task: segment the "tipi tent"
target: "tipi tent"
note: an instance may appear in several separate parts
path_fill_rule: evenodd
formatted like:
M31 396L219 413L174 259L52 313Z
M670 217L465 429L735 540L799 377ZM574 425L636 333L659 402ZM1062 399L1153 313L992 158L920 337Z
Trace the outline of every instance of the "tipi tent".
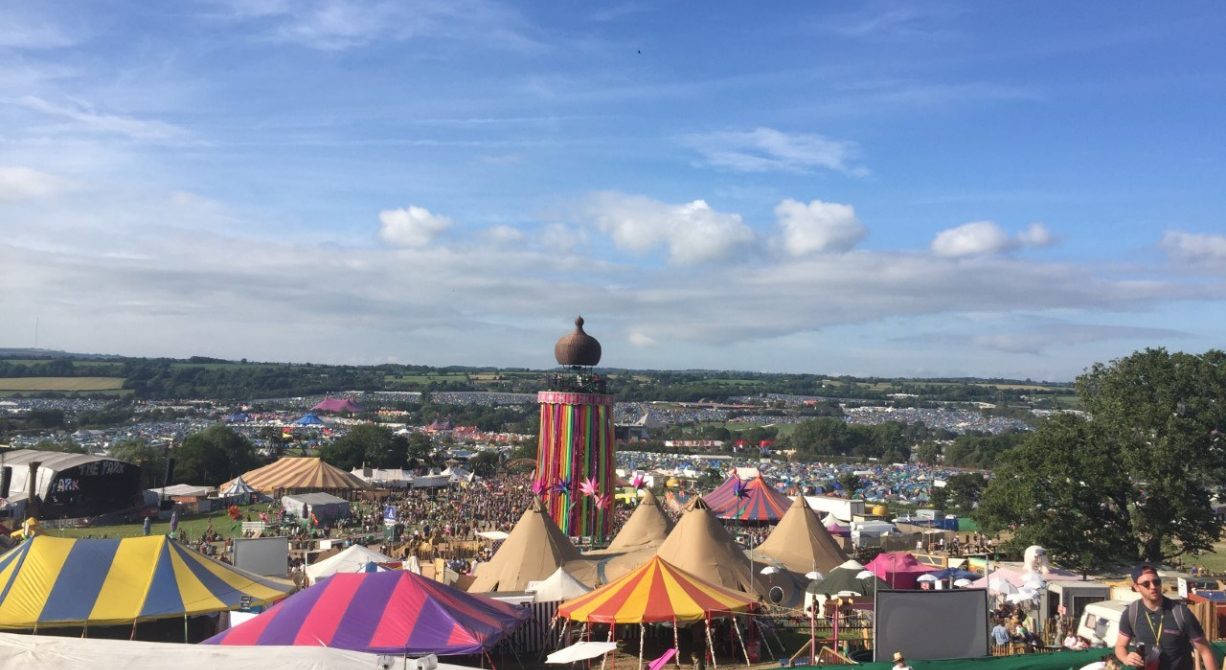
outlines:
M764 580L755 580L752 575L753 566L750 560L711 511L704 500L700 498L694 501L689 511L684 514L657 551L658 556L673 565L703 580L731 589L765 594L767 589Z
M316 457L284 457L273 463L244 473L240 476L251 488L264 493L272 493L279 490L290 491L331 491L362 489L367 489L371 487L357 477L331 465ZM221 488L225 489L232 485L234 481L223 484Z
M325 646L371 653L403 655L446 655L478 653L491 648L528 618L528 611L478 595L473 595L406 571L388 571L368 573L337 574L287 599L276 607L207 640L205 644L232 645L288 645Z
M313 584L319 580L337 573L349 573L364 572L368 563L383 563L394 562L392 558L361 545L356 544L347 548L339 553L312 565L306 566L305 571L308 577L309 583Z
M469 588L469 592L512 591L524 591L530 581L543 581L568 562L583 561L580 552L563 533L545 510L539 499L534 499L490 561L478 565L475 580Z
M593 590L572 576L563 568L559 567L551 576L542 581L529 582L526 590L533 593L535 602L549 602L570 600Z
M638 506L625 523L608 547L610 551L636 550L660 545L667 537L673 526L671 521L661 508L657 499L649 490L640 499Z
M116 539L75 539L46 536L34 537L0 557L0 628L31 629L72 626L128 624L135 622L237 609L247 602L261 606L285 597L294 587L288 582L257 576L189 550L164 535Z
M795 496L789 509L768 537L757 549L756 554L768 557L797 573L804 574L816 570L824 573L846 561L847 555L825 528L818 517L801 496Z

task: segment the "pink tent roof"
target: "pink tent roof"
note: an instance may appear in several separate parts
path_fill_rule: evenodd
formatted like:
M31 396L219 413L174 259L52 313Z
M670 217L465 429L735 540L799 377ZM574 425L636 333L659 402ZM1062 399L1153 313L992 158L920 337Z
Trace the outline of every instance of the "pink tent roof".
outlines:
M311 408L312 411L336 412L359 412L363 411L361 407L351 400L347 398L326 398Z
M206 640L205 644L236 645L319 645L379 654L426 654L449 655L477 653L491 648L528 618L528 611L482 596L467 593L406 571L394 570L385 572L359 573L338 573L294 595L261 614Z
M906 552L886 552L879 555L864 567L881 579L889 583L891 588L900 589L914 589L918 578L922 574L938 571L939 568L921 563L911 554Z

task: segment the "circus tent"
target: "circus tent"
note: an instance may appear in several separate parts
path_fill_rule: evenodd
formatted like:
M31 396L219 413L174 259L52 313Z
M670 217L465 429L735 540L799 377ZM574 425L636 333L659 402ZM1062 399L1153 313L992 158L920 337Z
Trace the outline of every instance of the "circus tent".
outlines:
M226 488L222 489L220 496L227 497L241 495L249 495L256 492L241 476L230 482Z
M194 552L163 535L118 539L77 539L37 536L0 557L0 628L20 629L123 624L236 609L247 604L264 605L285 597L294 587L288 582L257 576Z
M636 623L690 622L755 610L758 604L752 596L706 582L656 556L636 570L590 593L564 603L559 608L559 616L575 621L624 624Z
M802 574L815 570L826 572L847 560L847 555L822 524L818 517L801 496L796 496L786 513L764 542L758 548L756 554L771 558L792 571Z
M638 505L607 548L611 551L631 550L657 546L664 541L674 525L661 508L657 498L649 491L645 491Z
M406 655L453 655L479 653L491 648L521 624L529 612L482 596L473 595L406 571L387 571L370 573L336 574L293 596L269 610L205 641L205 644L236 645L289 645L324 646L372 653Z
M301 426L318 426L325 425L324 421L314 413L308 413L293 422L294 425Z
M239 477L251 488L264 493L272 493L276 491L330 491L361 489L367 489L371 487L357 477L314 457L284 457L273 463L244 473ZM235 482L231 481L221 485L224 490Z
M530 581L544 581L563 565L569 565L568 570L582 581L588 582L584 575L592 569L582 569L586 563L578 550L562 532L544 508L539 499L534 499L490 561L478 565L475 580L467 591L474 592L509 591L524 591Z
M880 554L864 567L872 573L889 584L890 588L899 589L910 589L915 588L918 577L923 574L938 571L937 567L920 563L912 554L905 552L886 552Z
M318 403L311 408L312 412L352 413L362 412L363 408L350 399L346 398L331 398L329 397Z
M779 521L786 512L791 503L787 496L777 491L761 476L746 481L734 475L710 493L703 497L715 515L722 519L773 523ZM736 493L739 486L744 490L741 498Z

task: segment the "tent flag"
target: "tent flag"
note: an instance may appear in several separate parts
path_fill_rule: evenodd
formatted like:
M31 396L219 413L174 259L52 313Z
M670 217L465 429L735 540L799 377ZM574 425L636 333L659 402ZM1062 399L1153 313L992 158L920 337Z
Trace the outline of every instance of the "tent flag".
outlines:
M378 654L449 655L477 653L490 649L528 617L528 611L481 596L469 594L406 571L393 570L373 573L338 573L287 599L273 608L204 642L208 644L233 645L320 645Z
M587 594L559 605L558 616L582 622L613 623L691 622L703 620L709 617L751 611L757 608L757 602L753 596L709 583L672 565L655 555L641 567Z
M79 539L37 536L0 557L0 628L23 629L63 626L122 624L168 617L177 617L236 609L247 603L263 606L284 597L294 588L291 583L253 575L190 550L163 534L121 539Z

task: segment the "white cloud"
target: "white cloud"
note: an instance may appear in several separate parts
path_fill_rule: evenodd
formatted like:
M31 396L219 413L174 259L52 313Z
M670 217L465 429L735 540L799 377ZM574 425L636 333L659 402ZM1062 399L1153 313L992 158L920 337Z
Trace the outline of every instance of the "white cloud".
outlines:
M15 7L0 9L0 48L31 49L51 49L72 46L76 40L64 31L62 27L51 22L48 17L33 18L16 14Z
M740 214L716 212L702 199L679 205L665 203L645 197L606 192L595 194L588 199L581 214L585 219L610 236L618 248L636 252L646 252L661 245L667 247L670 261L682 265L698 264L727 258L739 249L754 242L754 233L742 220Z
M1226 235L1200 234L1189 233L1181 231L1166 231L1160 243L1170 258L1179 262L1206 267L1226 269Z
M1017 239L1023 245L1033 247L1042 247L1049 246L1055 243L1055 238L1052 234L1042 222L1033 222L1024 230L1018 234Z
M447 217L433 214L423 207L410 206L406 208L380 211L379 218L381 225L378 236L389 244L400 247L419 248L427 245L453 225L452 220Z
M955 258L990 255L1014 250L1023 247L1036 247L1049 246L1055 242L1055 238L1042 222L1033 223L1015 237L1011 237L1002 227L991 221L975 221L939 232L931 244L931 250L939 256Z
M53 117L73 122L76 128L81 130L122 135L136 140L158 142L183 141L189 134L178 126L157 120L145 120L123 115L102 113L83 108L56 104L35 96L24 96L18 102L22 107Z
M857 218L853 206L814 200L806 204L787 198L774 209L778 224L782 231L784 248L794 257L811 253L842 252L850 250L867 235L867 230Z
M999 225L990 221L975 221L939 232L931 244L932 251L938 255L948 257L959 257L995 254L1010 249L1014 242Z
M863 168L851 164L856 152L856 146L852 142L833 140L817 134L789 134L770 128L760 127L750 131L726 131L686 136L683 141L701 154L707 164L740 172L766 172L775 171L801 173L819 169L831 170L860 176L868 172Z
M635 330L629 334L628 339L633 346L641 348L648 348L657 346L656 340L639 330Z
M23 166L0 166L0 201L16 201L50 197L64 188L64 181L53 175Z
M570 253L587 243L587 236L585 231L576 227L563 224L557 223L547 225L541 230L539 238L540 246L545 252L553 252Z
M496 225L487 229L486 233L488 237L497 242L516 242L524 239L524 235L522 231L512 226L506 225Z

